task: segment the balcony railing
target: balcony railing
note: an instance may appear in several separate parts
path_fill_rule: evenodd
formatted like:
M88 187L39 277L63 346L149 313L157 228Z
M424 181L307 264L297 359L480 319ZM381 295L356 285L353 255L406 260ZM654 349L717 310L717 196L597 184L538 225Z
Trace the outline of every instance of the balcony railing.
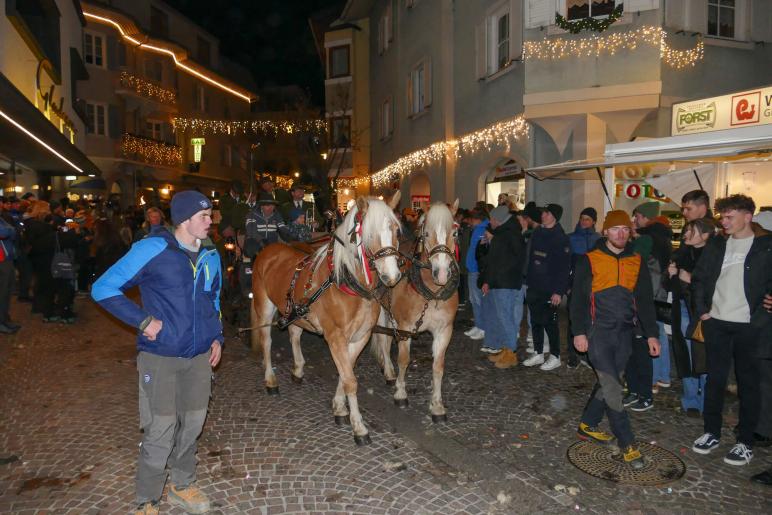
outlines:
M166 143L162 141L126 133L122 135L121 144L121 153L126 158L151 164L155 164L176 167L181 165L183 160L183 152L181 146Z
M129 89L141 96L166 104L172 105L176 103L176 91L162 87L148 80L129 73L125 71L120 73L120 85L125 88Z

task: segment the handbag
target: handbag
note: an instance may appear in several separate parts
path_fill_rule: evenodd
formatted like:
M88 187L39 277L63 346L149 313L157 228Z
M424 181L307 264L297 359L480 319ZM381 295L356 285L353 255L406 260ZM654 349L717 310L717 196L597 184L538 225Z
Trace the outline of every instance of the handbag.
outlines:
M697 322L689 338L694 341L704 343L704 338L702 324L703 320L701 319L697 321Z
M654 302L655 306L656 318L657 321L668 325L672 325L672 304L666 301L656 300Z
M75 267L73 261L71 250L62 250L59 243L58 236L58 232L55 235L55 250L51 265L51 274L53 278L64 279L70 280L75 278Z

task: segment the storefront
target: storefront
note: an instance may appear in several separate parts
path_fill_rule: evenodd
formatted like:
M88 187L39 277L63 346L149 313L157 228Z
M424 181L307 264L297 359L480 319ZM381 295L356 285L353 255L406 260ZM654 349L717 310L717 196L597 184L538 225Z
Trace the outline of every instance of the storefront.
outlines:
M498 162L493 168L485 177L485 200L487 204L497 205L498 195L503 194L508 195L519 211L525 207L525 174L521 165L512 159L506 158Z

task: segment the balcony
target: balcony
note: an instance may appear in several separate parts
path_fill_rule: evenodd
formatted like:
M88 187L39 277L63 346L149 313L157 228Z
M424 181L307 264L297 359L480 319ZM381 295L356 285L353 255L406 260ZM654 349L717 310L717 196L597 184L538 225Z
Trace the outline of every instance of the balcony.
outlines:
M118 91L127 92L132 95L136 95L165 105L174 106L176 103L176 91L161 86L147 79L137 76L125 71L120 73Z
M181 166L183 159L183 152L181 146L170 144L157 140L132 134L124 133L121 139L120 148L122 156L131 160L152 164L173 167L177 167Z

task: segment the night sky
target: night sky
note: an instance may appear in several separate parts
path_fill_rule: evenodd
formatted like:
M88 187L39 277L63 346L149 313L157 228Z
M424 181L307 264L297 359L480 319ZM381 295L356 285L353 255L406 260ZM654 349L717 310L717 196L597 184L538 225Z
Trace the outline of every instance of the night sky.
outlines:
M219 38L222 54L250 69L259 88L296 84L309 91L314 105L323 105L323 73L307 18L319 11L332 8L340 12L346 1L339 0L166 0L168 4L175 8Z

